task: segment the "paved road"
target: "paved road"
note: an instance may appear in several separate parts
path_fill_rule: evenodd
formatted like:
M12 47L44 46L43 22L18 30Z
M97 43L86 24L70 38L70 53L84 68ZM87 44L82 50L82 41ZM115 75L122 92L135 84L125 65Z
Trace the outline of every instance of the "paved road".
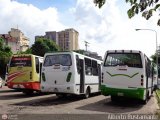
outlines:
M54 114L54 117L60 117L62 116L58 114L62 114L66 115L71 114L75 114L75 118L79 116L77 115L84 114L83 117L87 117L92 114L92 120L97 117L93 117L94 115L105 114L116 114L114 113L123 114L154 114L158 108L158 105L154 94L146 105L142 105L139 101L133 100L126 100L120 101L116 103L111 102L110 97L106 97L102 95L93 95L88 99L82 99L84 98L78 96L74 97L69 97L61 99L56 97L55 94L40 95L36 94L32 96L26 96L22 93L14 90L9 89L6 87L4 87L0 89L0 114L9 114L16 115L18 114L20 118L21 118L19 114L26 115L26 117L31 117L31 115L36 114L34 115L40 114L37 116L41 118L41 115L49 114L52 115ZM15 117L17 116L13 116L11 117ZM25 120L24 117L23 120Z

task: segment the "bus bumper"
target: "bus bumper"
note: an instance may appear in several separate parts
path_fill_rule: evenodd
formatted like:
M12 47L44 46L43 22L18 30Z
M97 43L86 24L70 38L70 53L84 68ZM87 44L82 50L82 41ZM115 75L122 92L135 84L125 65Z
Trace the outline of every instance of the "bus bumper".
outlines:
M114 88L108 87L105 85L101 85L101 93L106 96L110 95L115 96L119 96L123 97L134 98L142 100L144 100L145 90L147 89L143 88L130 89L126 89Z
M39 91L40 89L40 82L30 82L22 83L18 83L8 82L7 84L8 88L15 89L26 89Z

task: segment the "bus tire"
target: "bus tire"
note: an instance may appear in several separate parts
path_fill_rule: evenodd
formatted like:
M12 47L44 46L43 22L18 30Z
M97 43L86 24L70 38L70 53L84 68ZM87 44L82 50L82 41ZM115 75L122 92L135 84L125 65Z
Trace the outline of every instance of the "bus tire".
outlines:
M26 95L33 95L34 91L32 90L25 90L22 92Z
M112 96L111 94L111 101L114 102L118 101L118 97L116 96Z
M85 100L86 99L90 97L90 90L89 86L86 90L85 94L84 95Z
M66 96L66 94L55 93L57 94L55 95L59 98L65 98Z
M147 104L148 101L150 97L149 95L149 91L148 90L145 100L142 100L142 102L144 105Z

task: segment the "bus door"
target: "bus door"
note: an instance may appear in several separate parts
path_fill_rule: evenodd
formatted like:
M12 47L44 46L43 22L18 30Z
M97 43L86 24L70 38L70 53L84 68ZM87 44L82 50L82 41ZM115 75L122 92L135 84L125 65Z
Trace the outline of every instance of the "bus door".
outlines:
M79 60L80 63L79 64L81 68L80 71L80 93L84 93L85 82L85 78L84 73L85 75L84 70L84 60L80 59Z
M41 73L42 69L42 63L40 63L39 72L40 70L40 77L39 75L40 79L39 77L41 83L41 75L42 71Z
M98 73L99 79L98 77L99 81L99 88L98 88L100 91L101 81L101 66L102 65L98 64Z

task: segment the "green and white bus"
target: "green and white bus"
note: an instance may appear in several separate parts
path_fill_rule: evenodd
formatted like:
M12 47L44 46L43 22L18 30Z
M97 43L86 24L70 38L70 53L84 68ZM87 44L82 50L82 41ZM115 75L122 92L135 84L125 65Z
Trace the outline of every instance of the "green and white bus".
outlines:
M140 51L132 50L110 50L108 51L107 51L104 58L104 62L102 68L102 76L101 91L103 95L108 96L106 95L111 95L111 100L113 101L118 100L119 97L124 97L140 99L141 100L146 104L151 95L152 95L154 86L153 83L153 77L154 79L152 63L146 55Z

